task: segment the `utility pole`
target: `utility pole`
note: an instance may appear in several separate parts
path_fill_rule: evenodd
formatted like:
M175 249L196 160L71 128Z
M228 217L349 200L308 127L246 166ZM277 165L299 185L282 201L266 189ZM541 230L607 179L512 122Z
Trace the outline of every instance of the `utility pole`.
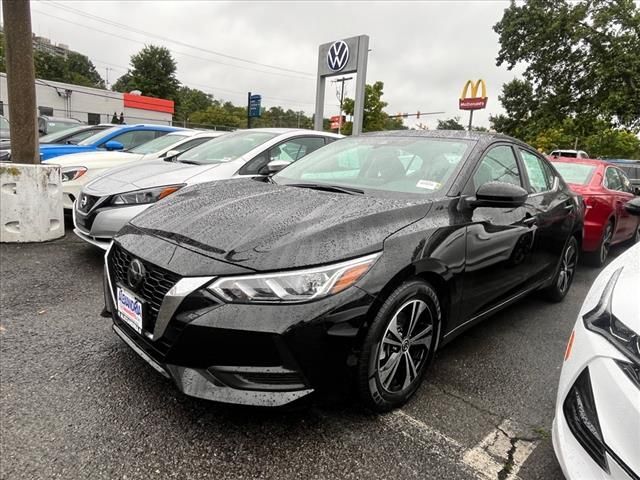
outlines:
M32 39L30 5L28 0L2 0L5 41L6 45L5 50L7 73L7 80L12 158L15 163L39 164L38 145L38 135L36 111L35 80L32 45Z
M340 108L339 115L338 134L341 134L342 118L343 105L344 95L344 90L345 82L353 79L353 77L343 77L339 79L331 82L334 83L341 83L340 95L338 96L339 102L339 110Z

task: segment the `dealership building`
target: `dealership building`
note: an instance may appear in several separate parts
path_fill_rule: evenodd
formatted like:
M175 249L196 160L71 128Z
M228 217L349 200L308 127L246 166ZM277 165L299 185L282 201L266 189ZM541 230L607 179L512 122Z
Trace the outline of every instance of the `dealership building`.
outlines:
M171 125L174 111L174 102L170 100L154 98L132 93L124 93L45 80L36 79L35 85L38 114L58 117L73 118L87 124L110 123L115 112L118 117L123 114L125 123L132 124L139 123ZM0 113L10 120L11 114L8 107L8 97L6 73L0 73Z

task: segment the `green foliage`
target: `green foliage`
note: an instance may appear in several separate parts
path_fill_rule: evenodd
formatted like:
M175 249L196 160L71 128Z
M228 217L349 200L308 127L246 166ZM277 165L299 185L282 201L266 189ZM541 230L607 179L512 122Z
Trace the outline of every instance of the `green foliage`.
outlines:
M79 85L97 88L105 88L104 81L89 58L81 54L74 52L70 52L65 56L53 54L35 49L34 54L34 65L36 78L67 83L75 85Z
M190 121L196 124L223 126L237 128L246 128L246 109L235 106L229 102L223 103L216 100L209 107L204 110L193 113L190 118Z
M501 47L497 59L497 66L504 64L510 69L517 65L524 65L524 79L516 79L503 85L499 98L506 113L490 117L491 126L495 130L521 139L544 151L556 148L578 148L586 150L591 156L609 156L640 157L640 143L634 133L640 130L640 8L630 0L592 0L585 2L572 2L568 0L531 0L521 3L512 2L494 28L498 34Z
M191 88L183 85L178 90L175 100L175 121L188 121L193 113L205 110L213 104L213 96L195 88Z
M382 100L384 85L382 81L377 81L372 85L368 83L365 87L364 111L363 120L363 132L368 132L386 130L391 130L406 129L401 118L390 118L383 110L388 104ZM343 102L343 110L346 115L354 115L355 101L350 98L345 98ZM340 132L346 135L351 135L353 126L351 122L345 122Z
M6 72L5 54L4 35L5 34L0 33L0 72Z
M117 80L112 87L113 91L128 92L135 90L140 90L142 95L173 100L177 98L180 83L176 77L176 62L167 48L151 45L147 45L139 52L130 58L131 69Z
M522 3L513 1L493 29L499 34L500 49L497 59L497 66L504 64L510 69L519 64L525 65L524 77L531 89L535 100L529 108L540 118L579 118L587 124L597 119L605 121L613 127L622 127L636 132L640 130L640 30L640 8L631 0L592 0L585 2L572 2L568 0L530 0ZM526 91L507 96L511 98L525 97Z
M436 130L463 130L467 129L460 123L460 117L455 117L450 119L444 120L438 120Z

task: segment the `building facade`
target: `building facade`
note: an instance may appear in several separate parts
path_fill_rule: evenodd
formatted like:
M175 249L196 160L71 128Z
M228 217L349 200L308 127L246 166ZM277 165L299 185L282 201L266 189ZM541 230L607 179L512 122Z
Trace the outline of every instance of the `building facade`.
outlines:
M119 118L122 113L126 124L136 124L141 123L171 125L174 111L174 101L87 87L45 80L36 79L36 97L39 115L46 115L58 117L73 118L87 124L110 123L114 114ZM0 113L10 119L11 113L8 107L8 97L6 73L0 73Z

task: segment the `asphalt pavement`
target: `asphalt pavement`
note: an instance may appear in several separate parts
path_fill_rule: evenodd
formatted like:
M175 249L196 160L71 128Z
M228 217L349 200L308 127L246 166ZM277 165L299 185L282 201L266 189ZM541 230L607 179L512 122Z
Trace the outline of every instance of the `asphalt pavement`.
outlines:
M101 284L103 252L68 234L64 239L44 244L0 245L0 479L82 478L93 479L230 478L323 478L476 479L563 479L552 449L551 433L556 391L564 349L584 296L599 271L582 266L564 303L548 303L534 294L463 334L439 352L425 383L406 407L386 415L365 414L350 402L316 402L296 409L274 410L227 406L186 397L129 349L111 330L110 320L99 316L103 304Z

